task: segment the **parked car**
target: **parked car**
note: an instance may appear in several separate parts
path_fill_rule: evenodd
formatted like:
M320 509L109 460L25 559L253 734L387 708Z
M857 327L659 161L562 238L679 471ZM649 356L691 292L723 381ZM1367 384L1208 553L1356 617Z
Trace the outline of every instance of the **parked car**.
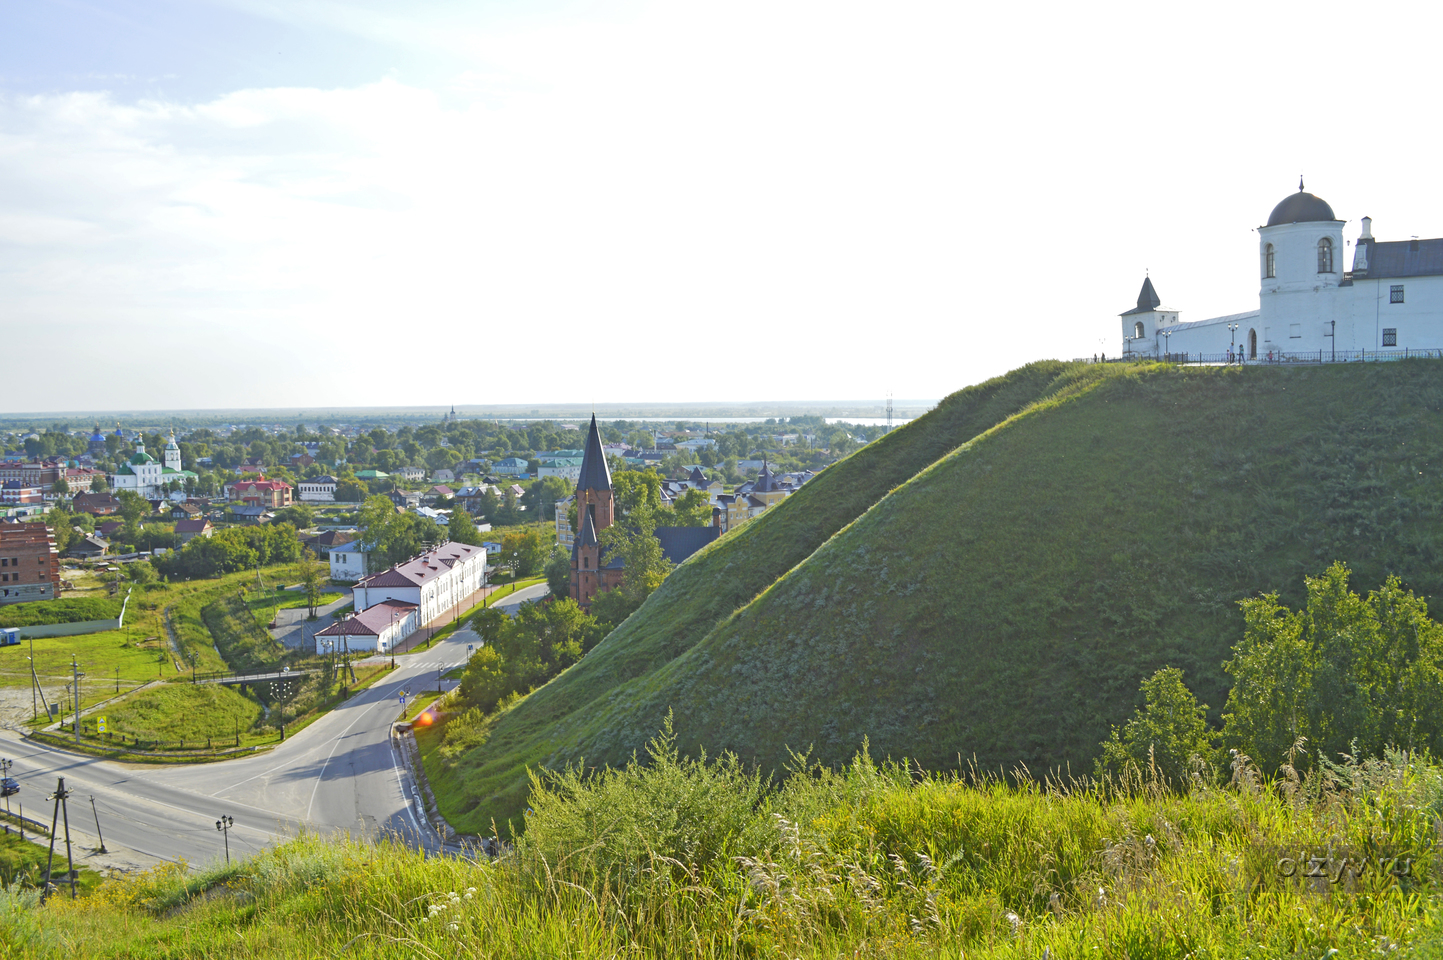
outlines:
M20 785L16 778L6 777L0 780L0 798L13 796L19 793Z

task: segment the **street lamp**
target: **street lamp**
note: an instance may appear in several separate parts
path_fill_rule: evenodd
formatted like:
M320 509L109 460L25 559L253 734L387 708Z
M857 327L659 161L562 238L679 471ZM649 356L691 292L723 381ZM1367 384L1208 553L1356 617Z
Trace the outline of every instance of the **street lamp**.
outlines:
M1230 351L1233 350L1236 339L1236 331L1241 324L1234 322L1226 324L1230 332ZM1239 362L1241 362L1241 355L1239 351L1238 356Z
M1165 339L1165 360L1170 360L1170 340L1171 330L1163 330L1162 333Z
M223 833L225 848L226 865L229 866L228 836L228 830L234 826L234 819L228 815L224 815L216 821L216 827L218 831Z
M9 759L0 759L0 778L8 777L8 771L14 763ZM10 812L10 808L9 795L7 794L5 798L6 802L6 808L7 816Z

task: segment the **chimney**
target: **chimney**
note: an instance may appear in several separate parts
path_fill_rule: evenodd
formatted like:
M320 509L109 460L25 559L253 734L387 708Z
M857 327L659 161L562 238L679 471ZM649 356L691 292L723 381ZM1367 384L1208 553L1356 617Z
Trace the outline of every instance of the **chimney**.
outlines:
M1359 238L1360 241L1365 240L1372 240L1373 238L1371 231L1371 217L1366 216L1361 219L1361 232Z

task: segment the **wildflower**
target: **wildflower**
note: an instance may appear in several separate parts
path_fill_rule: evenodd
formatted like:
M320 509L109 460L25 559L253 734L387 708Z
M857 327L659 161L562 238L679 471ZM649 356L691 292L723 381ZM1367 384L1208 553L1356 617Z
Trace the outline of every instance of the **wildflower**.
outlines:
M1106 907L1107 901L1105 891L1103 887L1099 886L1098 891L1098 896L1097 898L1099 906Z
M454 922L453 922L448 925L448 929L453 932L459 931L459 924Z
M1152 848L1156 846L1156 842L1152 835L1148 834L1145 838L1145 843L1147 847Z
M1020 932L1022 921L1020 917L1015 913L1009 911L1005 916L1012 928L1013 936L1017 936Z

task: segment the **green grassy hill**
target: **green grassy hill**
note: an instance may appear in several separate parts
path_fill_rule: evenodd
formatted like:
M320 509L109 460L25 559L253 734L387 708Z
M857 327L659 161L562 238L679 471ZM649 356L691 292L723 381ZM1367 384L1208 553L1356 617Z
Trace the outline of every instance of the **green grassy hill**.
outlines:
M1236 600L1266 590L1299 602L1303 575L1344 559L1365 588L1395 572L1424 596L1439 594L1438 547L1443 460L1443 369L1433 361L1288 369L1081 368L1041 364L954 396L937 410L824 473L798 495L683 566L645 606L585 660L499 720L491 739L451 772L459 822L513 813L524 792L524 764L618 763L644 745L672 709L680 745L734 750L744 759L775 769L795 747L828 762L845 762L867 736L876 755L908 756L933 769L975 760L985 767L1089 765L1101 738L1132 709L1139 679L1164 663L1179 666L1216 713L1226 697L1221 662L1242 631Z
M680 566L650 599L579 664L537 691L501 719L486 746L465 758L437 783L447 814L457 826L486 831L493 815L503 819L524 808L528 784L526 766L550 761L559 750L569 750L581 741L589 721L627 683L645 677L695 645L721 621L746 604L894 488L954 448L1044 397L1068 390L1097 373L1074 365L1041 361L954 394L932 411L827 469L778 508L744 525Z

